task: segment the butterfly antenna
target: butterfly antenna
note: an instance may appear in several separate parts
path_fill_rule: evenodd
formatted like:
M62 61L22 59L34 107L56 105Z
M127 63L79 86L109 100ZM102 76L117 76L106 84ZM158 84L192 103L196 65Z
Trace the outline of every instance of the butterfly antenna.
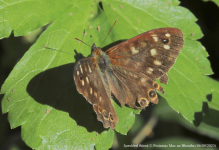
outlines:
M90 47L92 47L81 40L77 38L73 38L81 42Z
M105 38L102 43L100 47L102 47L102 46L109 34L116 23L118 19L116 19L113 25Z
M57 49L48 47L45 45L44 44L44 48L53 50L57 51L68 54L73 55L73 54L62 51Z

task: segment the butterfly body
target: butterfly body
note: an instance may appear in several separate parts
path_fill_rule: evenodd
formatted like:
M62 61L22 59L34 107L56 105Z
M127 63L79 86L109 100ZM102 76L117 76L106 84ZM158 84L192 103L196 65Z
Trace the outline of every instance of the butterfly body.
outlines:
M96 65L96 68L100 70L100 71L104 73L105 71L110 70L112 69L112 65L111 65L109 56L104 52L101 49L101 48L95 46L97 45L93 44L92 49L92 55L91 57Z
M136 109L142 109L149 105L150 102L156 104L158 103L158 97L155 91L159 91L164 94L164 90L155 80L159 79L161 83L167 84L168 78L167 73L174 63L179 53L183 46L183 35L180 29L172 28L162 28L149 31L139 35L131 39L121 43L111 48L104 52L94 44L92 47L92 53L89 57L79 60L76 64L74 70L74 78L78 92L82 94L93 106L94 111L97 113L97 119L103 122L105 128L111 127L113 130L119 120L112 104L111 97L112 92L122 106L128 105Z

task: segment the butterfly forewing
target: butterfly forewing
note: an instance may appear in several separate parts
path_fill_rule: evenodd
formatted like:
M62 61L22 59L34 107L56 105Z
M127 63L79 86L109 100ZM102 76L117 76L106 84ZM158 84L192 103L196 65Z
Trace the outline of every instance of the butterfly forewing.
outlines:
M174 28L160 28L162 29L157 29L146 32L126 41L115 46L105 52L110 56L112 64L118 65L135 72L141 72L145 74L151 78L160 78L169 71L169 70L175 62L176 59L182 48L184 43L182 31L178 29ZM167 83L167 77L166 75L164 83Z
M94 109L97 115L98 120L103 122L105 128L112 127L110 128L114 129L118 121L118 117L117 116L114 108L110 99L111 92L109 88L109 84L104 81L102 77L99 75L97 67L92 58L93 57L88 57L80 60L75 64L74 73L74 78L75 82L78 92L84 96L87 100L89 102L93 105L93 109Z

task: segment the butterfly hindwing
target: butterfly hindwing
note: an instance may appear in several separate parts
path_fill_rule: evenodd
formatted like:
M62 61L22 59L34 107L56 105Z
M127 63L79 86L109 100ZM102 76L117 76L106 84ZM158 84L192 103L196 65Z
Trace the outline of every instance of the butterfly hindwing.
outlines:
M123 107L126 103L127 104L132 107L138 109L142 109L148 106L149 102L151 102L157 104L158 102L158 97L155 91L156 90L161 91L162 93L163 90L161 86L160 86L154 81L148 78L143 74L137 74L133 72L123 68L119 66L114 66L114 67L113 71L111 71L109 76L108 77L109 84L111 88L112 92L118 100ZM137 102L138 104L135 103Z

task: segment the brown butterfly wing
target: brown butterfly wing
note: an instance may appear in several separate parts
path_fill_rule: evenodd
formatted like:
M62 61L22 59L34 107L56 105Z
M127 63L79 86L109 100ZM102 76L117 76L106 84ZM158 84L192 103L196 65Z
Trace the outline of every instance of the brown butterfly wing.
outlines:
M111 59L111 63L117 66L120 66L133 72L141 72L145 74L148 78L155 79L160 79L161 82L167 84L168 80L168 76L166 74L173 65L175 63L176 59L182 48L184 43L182 31L178 29L174 28L160 28L162 29L157 29L146 32L135 37L131 39L117 45L107 50L105 54L108 54Z
M183 46L183 35L180 29L172 28L163 28L161 29L151 30L113 47L106 51L106 56L101 54L102 52L96 54L96 58L90 57L82 59L76 63L74 71L74 78L78 92L82 94L93 106L94 109L97 114L97 119L102 121L105 128L110 127L114 129L118 121L117 115L110 99L111 91L119 101L123 107L126 104L134 108L141 109L147 106L151 102L157 104L158 102L158 98L155 89L163 93L164 93L163 88L154 81L158 79L163 83L167 84L168 78L167 73L174 63ZM107 63L103 66L99 66L98 62L101 57L101 63ZM110 63L105 60L109 59Z
M140 74L130 71L119 66L113 66L114 69L107 76L111 90L122 106L123 106L127 104L132 107L138 109L142 109L148 106L149 102L156 104L158 103L158 97L155 91L156 90L163 92L163 88L156 83L156 82L151 79L150 79L145 75L141 73ZM137 101L138 105L136 103Z
M125 103L134 108L141 109L147 106L151 102L157 104L158 102L158 98L155 89L163 93L164 93L163 88L154 81L158 79L163 83L167 84L168 78L167 73L174 63L183 46L184 41L182 31L178 29L174 28L160 28L162 29L157 29L146 32L131 39L117 45L113 47L106 51L106 54L108 54L114 67L111 77L108 80L110 84L110 87L116 98L117 98L123 107ZM138 102L138 107L136 102Z
M107 81L102 78L104 77L99 76L97 67L96 66L91 56L80 60L75 64L74 73L74 78L75 82L78 92L84 96L87 100L89 102L93 105L93 108L97 115L97 119L102 122L103 122L104 128L106 128L110 127L114 129L118 121L118 117L117 116L114 108L111 101L111 92L108 85Z

